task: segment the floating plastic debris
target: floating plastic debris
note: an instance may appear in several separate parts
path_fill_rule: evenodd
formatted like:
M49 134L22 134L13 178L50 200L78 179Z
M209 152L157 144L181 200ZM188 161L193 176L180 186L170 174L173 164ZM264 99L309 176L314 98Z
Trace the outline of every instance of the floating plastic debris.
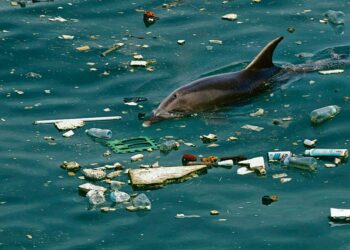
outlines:
M306 139L305 138L304 142L303 142L306 147L314 147L316 145L317 141L317 139L312 140Z
M58 17L48 18L49 21L56 22L67 22L67 20L59 16Z
M171 151L172 150L176 150L180 147L180 143L174 140L169 140L167 141L166 141L160 144L159 147L160 152L165 153L167 153Z
M241 128L254 131L259 132L263 130L265 128L253 125L250 125L248 124L241 127Z
M70 131L65 132L62 136L67 138L73 136L74 134L73 130L68 130Z
M57 38L65 40L73 40L74 38L74 36L72 35L61 35Z
M142 67L146 67L148 64L148 62L146 61L138 60L134 61L136 60L130 62L130 66Z
M199 218L202 216L198 215L190 215L180 214L176 214L175 218L179 219L190 218Z
M133 156L132 155L130 159L132 160L130 161L134 161L132 162L142 160L144 157L144 155L142 154L137 154Z
M102 55L103 57L108 55L110 53L121 48L126 44L123 43L117 43L115 44L111 47L105 51L101 53L101 57Z
M85 132L90 136L98 138L107 139L111 139L112 137L112 131L108 129L92 128L85 130Z
M264 111L265 113L264 109L260 108L255 112L251 113L250 112L250 116L255 117L264 115Z
M285 158L288 157L292 156L292 155L291 151L276 151L272 152L268 152L268 158L269 162L279 162Z
M120 191L114 191L110 193L110 198L112 202L119 203L124 203L129 201L130 199L130 195L124 192Z
M200 138L203 142L203 143L207 143L217 141L218 137L217 139L217 135L213 134L209 134L207 135L201 135Z
M107 190L105 187L103 187L91 184L92 183L86 183L79 185L79 191L84 192L82 193L86 193L91 190L96 190L104 192Z
M340 11L328 10L328 11L324 13L325 18L332 24L337 25L339 25L344 24L344 20L345 16L344 12Z
M143 15L143 20L146 27L148 27L152 25L159 19L154 12L150 11L145 11Z
M346 149L312 149L308 150L305 150L304 155L308 156L317 157L339 157L344 159L348 158L348 150Z
M238 17L238 15L234 13L231 13L227 14L223 16L222 15L222 19L232 21L236 20Z
M334 69L332 70L323 70L319 71L318 70L319 74L324 75L335 74L339 74L344 72L344 70L342 69Z
M240 175L245 175L247 174L254 173L254 171L249 169L246 167L241 167L237 169L237 174Z
M317 167L317 161L315 158L311 157L287 157L283 160L282 164L285 166L297 168L303 170L311 171L315 171Z
M89 203L92 205L100 205L106 202L104 195L104 192L99 190L91 190L87 192L86 196L89 200Z
M279 197L275 195L271 196L266 195L262 197L262 204L265 205L269 205L274 202L279 200Z
M157 188L165 186L169 182L179 181L180 182L189 179L195 175L202 173L207 171L207 165L195 165L193 166L184 166L164 167L141 169L130 169L128 175L129 173L130 180L133 187L140 188Z
M184 40L179 40L176 42L180 45L184 45L186 41Z
M335 105L330 105L332 106L328 106L314 110L310 113L310 118L312 123L317 124L321 123L334 117L338 114L340 113L341 109L339 106Z
M220 40L209 40L209 43L214 44L222 44L224 43Z
M84 45L84 46L77 47L76 50L80 52L86 51L90 50L90 47L88 45Z
M273 174L272 177L273 179L277 179L284 178L288 176L286 173L281 173L277 174Z
M345 222L349 223L350 221L350 209L331 208L330 208L330 220L341 222Z
M94 169L83 169L83 171L82 171L84 176L88 179L98 181L103 179L106 178L106 172L102 170Z
M80 168L79 162L78 164L76 161L71 161L69 162L65 161L61 164L61 168L65 169L69 171L78 171Z
M63 121L55 122L55 126L60 130L72 130L81 127L85 125L84 121L78 120L71 120L67 121Z

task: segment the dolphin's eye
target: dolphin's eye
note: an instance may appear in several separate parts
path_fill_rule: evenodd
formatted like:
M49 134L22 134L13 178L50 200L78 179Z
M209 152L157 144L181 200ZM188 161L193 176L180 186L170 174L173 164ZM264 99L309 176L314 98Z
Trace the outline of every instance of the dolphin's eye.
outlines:
M172 97L177 98L177 94L176 93L172 95L174 96Z

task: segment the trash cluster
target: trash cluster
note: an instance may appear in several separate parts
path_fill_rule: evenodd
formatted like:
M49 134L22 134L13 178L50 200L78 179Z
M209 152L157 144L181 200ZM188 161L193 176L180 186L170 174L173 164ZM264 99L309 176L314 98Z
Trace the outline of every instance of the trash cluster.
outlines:
M317 148L318 139L304 139L304 151L300 154L294 154L290 151L268 151L265 156L261 155L251 158L241 155L222 156L212 155L203 156L186 153L179 160L180 164L176 166L160 166L158 162L151 164L140 164L144 158L143 152L151 152L157 150L164 156L184 145L191 148L197 145L167 136L158 140L145 136L123 139L114 139L111 129L91 128L85 130L87 136L103 141L103 145L109 148L109 153L130 154L130 165L139 164L137 168L133 167L128 169L119 163L92 168L87 166L83 168L75 161L65 161L61 164L61 168L67 171L69 176L76 176L79 172L81 176L77 177L85 182L77 186L80 194L85 196L91 209L99 208L103 212L109 212L123 208L129 211L146 211L151 209L151 202L145 193L135 193L129 194L123 191L123 187L128 183L135 192L161 188L171 183L180 183L206 173L211 169L219 168L234 169L237 175L242 176L255 173L258 177L268 175L270 165L281 165L281 170L296 169L303 171L315 172L322 161L326 168L334 168L348 159L348 149ZM73 130L78 129L86 125L85 123L90 121L113 120L118 120L123 118L118 116L110 117L100 117L65 119L37 121L33 124L54 124L59 131L63 131L63 137L70 131L74 134ZM313 110L310 114L310 123L314 126L328 121L340 113L341 109L338 105L332 105ZM199 139L210 148L219 140L217 135L211 133L206 135L200 135ZM343 218L348 213L332 208L330 220L338 222L341 218L348 223L350 215ZM271 175L273 179L277 179L282 183L293 181L285 171ZM269 205L279 200L278 195L264 195L261 201L263 205ZM247 124L241 127L258 133L264 128ZM125 98L124 103L135 103L142 102L146 98ZM175 218L189 218L198 217L198 215L190 215L178 214ZM264 113L263 109L259 109L250 115L260 115ZM219 211L211 210L210 215L218 215ZM239 139L231 136L226 141L234 141ZM54 137L45 137L44 139L51 142Z

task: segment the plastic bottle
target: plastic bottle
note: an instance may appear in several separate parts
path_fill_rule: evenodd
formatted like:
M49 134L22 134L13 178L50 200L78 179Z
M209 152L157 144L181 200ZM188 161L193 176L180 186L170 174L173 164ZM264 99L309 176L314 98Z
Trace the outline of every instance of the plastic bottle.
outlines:
M92 205L99 205L104 203L105 201L104 192L99 190L90 190L86 195L86 196L89 200L89 203Z
M290 156L292 157L286 157L282 162L283 165L290 167L298 168L299 169L311 171L315 171L317 167L317 161L315 158L311 157L294 157Z
M92 128L90 128L85 131L87 134L93 137L105 139L111 139L112 137L112 131L108 129Z
M332 106L327 106L319 109L313 110L310 114L311 122L316 124L321 123L333 117L339 113L341 109L339 106L335 105L330 105Z
M176 150L178 149L180 145L179 142L178 142L174 140L170 140L166 141L160 144L159 147L160 152L165 153L167 153L174 149Z
M130 195L124 192L118 191L114 191L110 193L110 198L112 202L121 203L122 203L126 202L130 200Z
M145 194L141 193L142 194L137 195L132 201L133 206L137 208L139 210L150 210L151 208L151 202L147 196Z
M337 25L344 24L344 19L345 15L344 12L340 11L328 10L328 11L324 13L324 15L331 24Z
M308 156L319 157L335 157L348 158L348 150L346 149L311 149L309 150L305 150L304 155Z

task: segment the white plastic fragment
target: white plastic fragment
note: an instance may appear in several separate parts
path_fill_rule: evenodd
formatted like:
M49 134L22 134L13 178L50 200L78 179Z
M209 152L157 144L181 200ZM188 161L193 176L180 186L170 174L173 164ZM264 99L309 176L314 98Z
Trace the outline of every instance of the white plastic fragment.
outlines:
M255 172L252 170L250 170L246 167L242 167L237 169L237 174L240 175L244 175L249 174Z
M231 13L227 14L223 16L222 15L222 19L232 21L236 20L238 17L238 15L234 13Z
M190 218L198 218L201 216L199 215L190 215L180 214L176 214L175 218L179 219Z
M132 162L142 160L144 157L144 155L142 154L137 154L133 156L131 156L131 161L134 161Z
M143 56L139 54L137 54L132 57L136 60L142 60L143 58Z
M292 178L280 178L280 182L283 183L284 183L288 182L292 180Z
M91 190L97 190L105 192L107 189L104 187L99 186L91 184L92 183L86 183L79 185L79 191L86 193Z
M253 170L261 168L265 168L265 164L264 159L263 157L254 157L256 158L246 159L248 160L239 161L238 164L247 166L248 167Z
M323 75L334 74L339 74L344 72L344 70L342 69L335 69L331 70L326 70L318 71L319 73Z
M209 43L214 44L223 44L222 40L218 40L212 39L214 40L209 40Z
M304 141L304 145L310 147L314 147L317 142L317 139L312 140L306 139Z
M148 64L148 62L146 61L137 60L135 61L136 60L130 62L130 66L142 67L146 67Z
M57 38L65 40L73 40L74 38L74 36L72 35L61 35Z
M176 42L180 45L184 45L185 44L185 40L179 40Z
M147 186L163 186L170 182L187 180L189 178L194 176L192 175L204 171L206 171L208 166L204 165L195 165L191 166L183 166L163 167L151 168L143 169L145 168L137 169L130 169L128 174L130 178L132 186L142 187Z
M254 131L259 132L263 130L265 128L253 125L250 125L248 124L241 127L241 128Z
M333 168L337 166L336 164L330 163L326 163L323 165L327 168Z
M94 180L101 180L105 178L106 176L106 172L102 170L90 169L83 169L83 171L82 171L84 176L89 179Z
M55 123L55 126L60 130L72 130L83 126L86 124L83 121L79 120L72 120L68 121L60 121Z
M110 193L110 198L112 202L121 203L128 202L130 199L130 195L126 193L121 191L116 190Z
M264 115L264 109L260 108L255 112L251 113L250 114L251 117L255 117Z
M58 22L66 22L67 20L59 16L58 17L48 18L49 21Z
M344 209L334 208L330 208L330 217L334 219L345 219L350 218L350 209Z
M74 134L73 130L70 130L66 132L63 134L63 137L68 137L66 138L73 136Z
M86 195L86 196L89 200L89 203L92 205L100 205L104 203L105 201L104 192L100 190L90 190Z
M41 120L37 121L34 122L35 125L42 124L48 124L64 122L73 122L73 123L77 121L81 121L85 122L92 121L100 121L115 120L119 120L123 118L120 116L111 116L109 117L96 117L82 118L64 119L45 120Z
M288 176L286 173L279 173L281 174L276 174L272 175L272 178L277 179L284 178Z

